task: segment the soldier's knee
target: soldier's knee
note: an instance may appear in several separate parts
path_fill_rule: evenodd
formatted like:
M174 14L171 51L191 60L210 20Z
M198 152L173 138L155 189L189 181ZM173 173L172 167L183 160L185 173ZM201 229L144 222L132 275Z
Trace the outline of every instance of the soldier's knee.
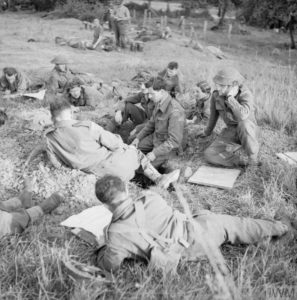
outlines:
M211 146L207 148L204 152L204 157L207 162L212 163L216 163L217 159L216 160L217 154L216 152Z

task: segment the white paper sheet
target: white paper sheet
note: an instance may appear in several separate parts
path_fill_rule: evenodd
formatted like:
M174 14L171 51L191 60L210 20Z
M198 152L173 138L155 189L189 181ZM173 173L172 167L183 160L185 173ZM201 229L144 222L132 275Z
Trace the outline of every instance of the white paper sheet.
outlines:
M235 182L240 173L240 170L236 169L231 169L221 168L206 166L202 166L189 178L188 182L191 183L208 186L221 188L226 189L232 189Z
M104 228L110 224L112 216L112 214L104 205L98 205L100 206L95 206L87 209L76 215L70 217L61 223L62 227L63 226L74 228L81 228L95 235L98 240L101 240L104 235Z

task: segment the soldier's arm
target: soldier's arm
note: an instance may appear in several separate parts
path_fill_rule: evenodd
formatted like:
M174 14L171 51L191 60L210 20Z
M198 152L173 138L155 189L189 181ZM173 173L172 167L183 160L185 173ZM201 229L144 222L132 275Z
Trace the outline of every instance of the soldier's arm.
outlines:
M247 90L243 92L240 95L239 99L237 100L233 97L232 96L228 98L227 103L228 106L232 111L237 121L242 121L247 119L253 106L253 97L250 91Z
M129 253L122 248L115 248L111 246L107 245L107 246L102 247L99 251L97 255L97 259L96 259L98 267L108 272L113 272L117 271L120 267L125 258L129 257Z
M125 20L130 20L130 12L128 8L126 6L125 9L126 7L125 12Z
M46 150L47 156L49 160L54 167L58 169L62 167L62 163L59 161L57 157L53 151L53 150L47 138L45 138L45 140L44 145Z
M5 75L3 75L0 79L0 90L3 91L7 90L8 88L7 81L5 77Z
M54 92L58 91L59 87L59 83L58 80L55 75L51 75L48 81L47 86L47 90L50 92Z
M153 133L155 129L155 121L154 116L153 114L149 121L146 122L148 123L146 123L144 128L139 132L136 138L140 141L147 136Z
M169 120L168 129L168 139L162 143L162 144L157 147L153 149L153 152L157 158L159 155L170 153L173 149L178 149L182 142L184 130L185 122L185 118L184 113L183 113L179 110L174 110L171 115Z
M219 115L218 111L216 110L215 103L215 98L214 94L213 94L210 101L210 112L208 124L204 132L206 136L210 135L212 132L217 122Z
M125 145L122 140L120 136L112 133L103 129L102 127L92 122L90 128L90 132L96 141L103 146L113 151L120 148L124 147Z
M26 79L23 74L19 73L18 74L18 80L17 91L15 91L19 94L25 93L27 89L27 83Z
M23 169L25 170L27 167L31 162L36 157L45 152L46 152L47 148L46 150L46 144L47 143L43 142L42 143L34 148L30 153L27 159L24 164Z

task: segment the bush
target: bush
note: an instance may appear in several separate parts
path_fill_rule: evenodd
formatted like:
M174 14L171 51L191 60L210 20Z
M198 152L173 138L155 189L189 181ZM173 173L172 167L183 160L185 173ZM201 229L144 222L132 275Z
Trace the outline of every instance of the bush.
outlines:
M76 18L83 21L87 21L91 22L95 19L93 18L98 18L102 21L104 13L104 8L102 4L98 3L90 3L82 1L76 0L67 0L67 2L60 7L58 11L59 13L59 17L70 18Z
M32 1L33 5L37 11L51 10L54 9L57 2L57 0L34 0Z

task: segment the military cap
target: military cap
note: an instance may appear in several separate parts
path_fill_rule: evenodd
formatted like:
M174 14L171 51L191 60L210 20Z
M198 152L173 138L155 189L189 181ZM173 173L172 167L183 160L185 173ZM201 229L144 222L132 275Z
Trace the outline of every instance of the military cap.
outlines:
M171 62L170 61L167 67L169 69L174 70L172 69L177 69L178 67L178 63L174 61Z
M6 67L3 69L3 73L6 75L11 76L15 74L17 74L17 70L15 68L11 67Z
M197 87L199 87L203 93L210 93L211 91L211 87L207 81L203 80L201 82L200 80L197 84Z
M58 64L65 65L70 63L68 59L66 59L68 58L62 55L58 55L54 57L51 61L52 64Z
M220 69L214 77L213 80L216 83L222 85L231 85L236 81L239 83L237 84L242 84L244 80L244 78L240 73L239 71L232 67L225 67L221 69Z

